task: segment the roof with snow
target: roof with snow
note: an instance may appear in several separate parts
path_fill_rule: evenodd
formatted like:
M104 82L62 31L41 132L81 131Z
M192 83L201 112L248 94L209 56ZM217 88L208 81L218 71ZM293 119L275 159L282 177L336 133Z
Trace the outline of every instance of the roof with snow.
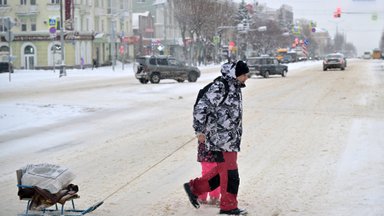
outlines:
M154 0L156 1L152 4L154 5L158 5L167 3L167 0Z
M138 29L139 27L139 17L142 16L148 17L150 14L150 12L148 11L140 13L133 13L132 16L132 29Z

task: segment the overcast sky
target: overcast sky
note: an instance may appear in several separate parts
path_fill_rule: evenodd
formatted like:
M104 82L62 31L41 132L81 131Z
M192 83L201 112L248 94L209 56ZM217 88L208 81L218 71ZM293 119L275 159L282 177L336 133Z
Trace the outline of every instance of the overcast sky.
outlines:
M278 9L282 4L286 4L292 7L294 14L294 19L303 18L315 21L317 23L317 27L326 29L330 34L332 38L335 34L337 28L340 33L345 33L347 41L353 43L357 49L359 56L365 51L372 51L372 49L379 47L379 41L384 30L384 0L255 0L245 0L245 2L250 3L258 2L262 4L266 3L268 7ZM333 13L337 7L340 7L342 12L341 18L334 18ZM378 14L376 20L372 19L374 13Z

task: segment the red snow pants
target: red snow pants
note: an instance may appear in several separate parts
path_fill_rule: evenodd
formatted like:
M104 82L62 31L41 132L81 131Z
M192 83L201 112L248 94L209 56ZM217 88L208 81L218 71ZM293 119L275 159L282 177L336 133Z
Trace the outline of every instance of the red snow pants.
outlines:
M225 211L235 209L238 207L237 194L240 181L238 173L237 160L237 152L222 152L224 160L224 162L218 162L216 167L212 168L209 172L203 175L202 177L194 179L190 181L190 186L193 194L198 196L206 192L210 192L220 186L221 190L220 209Z
M208 197L208 194L212 201L212 199L217 199L217 201L220 197L220 187L217 187L217 188L210 192L207 192L200 194L198 198L201 200L206 201ZM202 175L204 175L210 171L213 168L217 166L216 162L199 162L201 163L202 171Z

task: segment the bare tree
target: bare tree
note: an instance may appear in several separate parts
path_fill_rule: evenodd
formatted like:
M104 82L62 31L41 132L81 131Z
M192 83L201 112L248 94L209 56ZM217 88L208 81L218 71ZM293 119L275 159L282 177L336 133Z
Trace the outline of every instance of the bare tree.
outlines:
M290 38L283 35L284 31L280 26L275 20L254 20L252 26L253 31L249 32L248 39L252 46L253 50L257 51L260 54L273 54L276 49L280 47L285 47L290 46ZM257 31L257 29L262 26L266 26L266 31Z
M177 21L181 32L181 36L183 41L184 47L186 47L186 35L188 30L189 18L189 17L193 15L190 12L190 10L185 10L186 6L183 4L187 1L183 0L171 0L170 2L172 6L174 13L175 18Z
M345 38L343 34L337 33L336 32L334 39L334 52L339 52L343 51L343 47L345 43Z
M354 44L350 43L346 43L345 46L344 50L344 54L348 57L355 56L357 55L357 52L355 47Z
M174 11L175 17L179 24L181 35L184 45L183 50L185 56L189 56L188 54L188 47L193 48L191 43L187 44L187 37L189 37L189 42L192 42L198 39L200 44L203 41L212 41L213 36L217 33L217 28L225 23L229 22L232 16L233 11L231 8L233 4L228 1L204 0L196 0L192 1L188 0L169 0L172 6ZM194 55L190 49L189 54Z

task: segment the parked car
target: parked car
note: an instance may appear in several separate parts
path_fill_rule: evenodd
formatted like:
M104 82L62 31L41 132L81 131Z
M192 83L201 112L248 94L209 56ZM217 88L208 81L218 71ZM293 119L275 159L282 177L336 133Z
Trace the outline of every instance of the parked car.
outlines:
M196 67L188 66L184 63L179 61L175 58L171 56L159 55L161 56L140 56L135 59L134 67L135 77L141 82L139 83L145 84L149 82L154 83L159 83L163 79L173 79L179 82L184 82L186 79L190 82L196 82L201 74L200 70Z
M344 71L347 65L346 60L343 54L339 53L331 53L333 54L329 54L324 58L323 63L323 71L325 71L328 69L335 68L339 68Z
M5 72L9 72L13 73L14 72L12 63L9 63L11 64L9 68L9 64L8 62L0 62L0 73Z
M252 57L247 60L247 63L250 70L248 77L249 76L250 77L253 75L262 76L267 79L270 75L280 75L284 78L287 74L288 70L288 66L279 63L277 59L273 57Z

